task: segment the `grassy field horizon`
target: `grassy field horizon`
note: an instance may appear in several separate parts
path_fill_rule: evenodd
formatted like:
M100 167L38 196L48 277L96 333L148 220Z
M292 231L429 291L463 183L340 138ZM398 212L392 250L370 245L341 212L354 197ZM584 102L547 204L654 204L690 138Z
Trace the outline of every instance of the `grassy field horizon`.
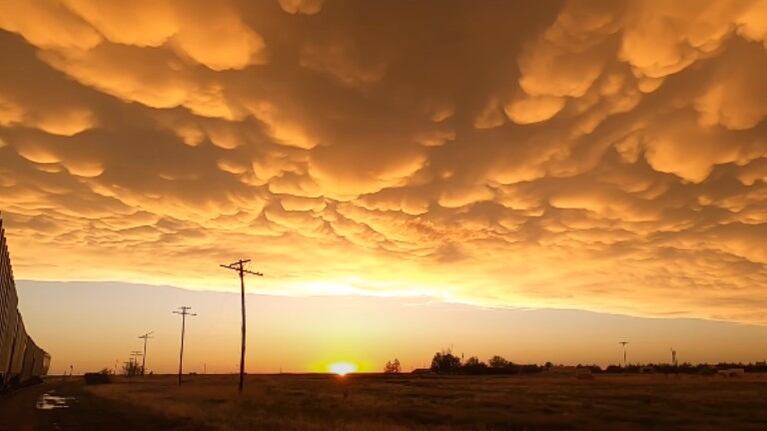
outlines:
M570 375L547 374L499 376L389 375L366 373L342 376L314 374L247 375L244 393L238 396L236 375L186 375L180 387L174 375L158 375L132 378L118 377L111 384L80 387L85 394L139 411L149 412L174 421L182 421L188 429L238 430L243 429L266 430L518 430L657 429L661 430L750 429L757 430L767 428L767 409L763 408L767 393L767 374L755 373L736 377L676 375L600 375L586 380ZM82 385L81 379L71 378L70 384Z

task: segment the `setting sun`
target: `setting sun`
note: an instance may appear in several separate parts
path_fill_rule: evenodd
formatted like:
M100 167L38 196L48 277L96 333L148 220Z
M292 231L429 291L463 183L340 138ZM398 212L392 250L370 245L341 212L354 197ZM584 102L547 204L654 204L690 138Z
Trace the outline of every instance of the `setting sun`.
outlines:
M357 371L357 365L352 363L346 362L337 362L329 365L329 369L331 373L337 374L342 376Z

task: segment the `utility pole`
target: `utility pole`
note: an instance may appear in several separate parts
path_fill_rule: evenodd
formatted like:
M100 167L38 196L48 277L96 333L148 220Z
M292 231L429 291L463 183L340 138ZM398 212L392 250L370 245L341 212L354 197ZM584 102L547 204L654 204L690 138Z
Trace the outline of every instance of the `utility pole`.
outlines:
M142 364L141 375L143 376L145 373L146 357L147 343L148 339L153 338L151 335L154 331L150 331L138 337L139 339L143 339L143 345Z
M183 360L184 347L185 327L185 322L186 316L198 316L194 313L190 313L191 307L187 306L183 306L179 307L179 311L173 311L174 314L178 314L182 316L182 326L181 335L180 354L179 364L178 379L178 383L180 386L182 382Z
M624 369L627 365L627 358L626 345L630 343L627 341L622 341L618 343L623 346L623 351Z
M221 267L236 271L239 275L241 283L241 311L242 315L241 336L241 344L240 367L239 383L238 390L240 394L242 393L244 384L244 366L246 346L246 320L245 297L245 292L244 277L246 273L249 274L259 276L263 276L263 273L250 271L245 269L244 265L250 262L250 259L245 260L241 259L233 263L226 265L220 265Z

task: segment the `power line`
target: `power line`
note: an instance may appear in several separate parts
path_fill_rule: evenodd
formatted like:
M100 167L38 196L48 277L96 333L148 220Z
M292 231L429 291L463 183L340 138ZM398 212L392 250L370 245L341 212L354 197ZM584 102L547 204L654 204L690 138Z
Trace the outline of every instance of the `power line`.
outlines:
M244 366L246 346L246 321L245 298L245 291L244 278L245 274L249 274L259 276L263 276L263 273L250 271L245 269L244 265L250 262L250 259L245 260L241 259L233 263L226 265L220 265L221 267L235 271L238 273L241 283L241 314L242 312L241 339L240 370L238 391L242 394L244 383Z
M190 313L191 307L187 306L182 306L177 309L181 311L173 311L172 313L181 315L182 317L181 341L180 348L179 370L178 372L178 383L180 386L182 382L183 362L184 345L185 331L185 324L186 316L198 316L194 313Z
M143 339L143 345L142 364L141 375L143 376L145 373L146 358L147 344L148 339L153 338L155 337L151 337L151 335L155 331L151 331L137 337L140 339Z

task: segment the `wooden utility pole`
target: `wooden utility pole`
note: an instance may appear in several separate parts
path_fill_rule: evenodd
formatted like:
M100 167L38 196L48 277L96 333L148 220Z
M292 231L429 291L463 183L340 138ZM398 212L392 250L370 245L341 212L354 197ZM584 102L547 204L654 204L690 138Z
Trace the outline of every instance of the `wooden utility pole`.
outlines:
M182 326L181 335L180 354L179 364L178 379L178 383L180 386L182 382L183 362L184 345L185 331L185 322L186 316L198 316L194 313L190 313L191 307L187 306L183 306L179 307L179 311L173 311L174 314L178 314L182 316Z
M144 334L138 337L139 339L143 339L143 346L142 363L141 376L145 375L146 355L147 347L147 343L148 339L153 338L151 335L154 331L150 331L150 332Z
M244 265L250 262L250 259L245 260L241 259L233 263L219 266L236 271L239 275L241 287L241 312L242 316L241 337L240 373L238 391L242 393L244 385L244 375L246 344L246 320L245 297L245 292L244 277L246 273L249 274L259 276L263 276L263 274L259 272L255 272L245 269Z

